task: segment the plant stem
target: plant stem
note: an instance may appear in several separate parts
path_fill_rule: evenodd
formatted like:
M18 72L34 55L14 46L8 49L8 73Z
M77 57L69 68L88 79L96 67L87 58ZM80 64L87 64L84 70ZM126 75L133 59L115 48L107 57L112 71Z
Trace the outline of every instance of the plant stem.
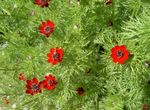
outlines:
M19 69L12 69L4 68L0 68L0 71L14 71L22 69L21 68Z

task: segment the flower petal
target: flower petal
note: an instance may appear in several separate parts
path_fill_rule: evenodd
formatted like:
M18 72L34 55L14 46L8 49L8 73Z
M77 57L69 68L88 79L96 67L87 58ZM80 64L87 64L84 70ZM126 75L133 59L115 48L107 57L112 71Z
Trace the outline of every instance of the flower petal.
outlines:
M26 94L31 94L33 91L31 89L27 89L26 92Z
M37 84L38 84L38 79L37 78L33 78L32 81Z
M26 88L31 89L31 86L30 85L26 85Z
M47 24L52 28L54 28L54 23L52 21L48 20L47 19Z
M55 51L55 49L54 48L50 48L50 52L53 54Z
M30 80L26 80L26 83L31 86L32 85L32 81Z

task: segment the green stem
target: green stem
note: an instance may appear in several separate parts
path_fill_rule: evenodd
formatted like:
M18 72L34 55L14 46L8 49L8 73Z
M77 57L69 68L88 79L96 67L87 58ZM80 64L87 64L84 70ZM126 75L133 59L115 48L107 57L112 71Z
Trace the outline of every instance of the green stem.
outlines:
M19 46L15 43L11 41L3 36L1 36L5 39L4 40L16 46L17 47Z
M49 11L52 11L50 7L48 6Z
M0 71L14 71L22 69L21 68L19 69L12 69L4 68L0 68Z
M0 96L4 96L13 95L24 95L22 94L1 94L0 92Z
M111 17L113 25L112 24L113 29L115 27L114 23L115 25L114 21L115 21L114 17L115 19L115 2L112 2L112 16L111 14L112 19Z

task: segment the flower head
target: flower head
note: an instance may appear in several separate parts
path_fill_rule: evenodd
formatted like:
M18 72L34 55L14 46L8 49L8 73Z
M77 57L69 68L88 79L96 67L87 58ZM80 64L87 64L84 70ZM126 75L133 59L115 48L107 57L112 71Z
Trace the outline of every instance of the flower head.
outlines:
M111 49L111 56L113 60L113 62L117 63L115 62L117 62L121 64L122 64L128 59L129 55L129 53L127 49L126 51L126 46L122 45L120 46L115 46L115 47Z
M32 80L27 80L26 82L27 84L26 85L27 91L26 89L26 94L30 94L32 95L43 92L41 90L41 84L39 83L37 78L33 78Z
M25 81L26 79L25 75L22 73L20 73L18 79L19 77L19 80Z
M49 37L52 32L53 34L54 28L55 26L53 22L49 20L48 19L45 23L44 20L41 25L40 24L39 29L40 33L41 33L47 37Z
M35 0L34 3L42 7L42 8L50 6L49 5L49 0Z
M106 5L111 5L112 4L112 0L106 0Z
M84 91L83 87L78 87L80 88L76 88L78 89L76 90L78 94L79 96L80 94L80 96L84 94L85 91Z
M109 26L113 26L113 22L110 20L109 20L107 25Z
M45 76L45 81L44 79L41 83L41 87L42 87L48 90L54 90L55 86L57 83L56 78L54 77L50 74Z
M149 106L146 104L143 105L143 110L149 110Z
M47 54L48 58L47 62L48 60L48 63L52 63L54 65L58 63L58 62L62 62L62 61L64 54L62 49L60 48L55 48L57 49L51 48L50 51L51 52Z
M4 97L3 99L3 103L7 105L8 104L10 104L10 100L8 98Z

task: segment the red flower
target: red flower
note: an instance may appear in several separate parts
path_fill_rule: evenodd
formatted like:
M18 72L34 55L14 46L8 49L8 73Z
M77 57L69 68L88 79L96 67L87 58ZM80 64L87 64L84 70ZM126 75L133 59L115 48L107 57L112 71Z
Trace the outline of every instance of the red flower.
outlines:
M149 106L146 104L143 105L143 110L149 110Z
M62 61L64 54L62 49L60 48L55 48L57 49L51 48L50 51L51 52L47 54L48 58L47 62L48 60L48 63L52 63L54 65L58 63L58 62L62 62Z
M26 79L25 75L22 73L20 73L18 78L20 79L18 80L22 80L25 81Z
M113 26L113 22L111 20L108 22L108 26Z
M50 37L49 36L54 30L54 26L55 26L53 22L49 20L46 21L48 22L42 22L42 23L39 27L39 29L40 33L44 34L46 37Z
M34 3L42 7L42 8L47 7L49 6L49 2L48 4L49 0L35 0Z
M57 83L56 78L54 77L50 74L46 76L45 77L45 81L44 79L41 83L42 87L48 90L54 90L55 86Z
M112 0L106 0L106 5L111 5L112 4Z
M27 85L26 84L27 91L26 89L26 94L30 94L32 95L43 92L41 90L41 84L39 83L37 78L33 78L32 80L28 80L26 81Z
M76 90L78 94L79 96L80 94L80 96L84 94L85 91L84 90L82 87L80 87Z
M126 51L126 47L123 45L119 46L115 46L115 47L111 49L111 56L114 62L116 63L117 62L121 64L122 64L128 59L129 53L127 49Z
M5 97L4 99L3 97L3 101L5 105L6 105L10 104L10 100L9 99Z

